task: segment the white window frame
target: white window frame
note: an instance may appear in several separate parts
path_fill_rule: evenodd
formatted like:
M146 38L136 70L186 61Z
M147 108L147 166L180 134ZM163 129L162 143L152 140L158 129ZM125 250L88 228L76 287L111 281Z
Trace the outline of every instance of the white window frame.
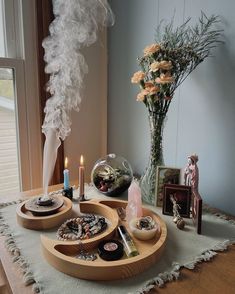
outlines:
M23 39L24 39L22 27L22 5L25 0L0 0L3 1L3 8L5 12L4 16L3 14L4 20L4 24L6 44L6 48L5 49L7 53L6 57L15 58L20 58L24 57L24 48Z
M38 76L37 51L37 39L36 16L36 0L5 0L5 20L7 39L7 49L12 58L0 58L0 67L13 68L15 77L15 102L17 129L19 157L20 180L21 184L20 187L23 191L37 188L42 186L42 149L41 130L40 107L39 95ZM13 18L14 22L8 22Z

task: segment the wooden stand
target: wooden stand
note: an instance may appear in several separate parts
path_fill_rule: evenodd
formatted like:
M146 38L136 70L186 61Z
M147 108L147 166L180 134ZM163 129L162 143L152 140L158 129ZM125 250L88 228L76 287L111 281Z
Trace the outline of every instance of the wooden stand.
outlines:
M17 220L20 225L28 229L39 230L49 229L61 224L64 220L70 217L72 210L72 204L71 200L65 197L59 196L55 196L61 198L62 198L64 202L63 206L59 208L57 212L53 214L45 216L34 216L31 212L26 209L26 203L30 200L27 200L23 202L18 206L16 210L17 216Z
M149 215L160 225L160 230L152 240L144 241L137 240L132 236L140 255L134 257L128 258L124 256L122 259L115 261L105 261L98 257L96 261L88 261L77 259L76 256L79 252L79 246L77 241L62 241L52 240L42 235L41 240L43 253L48 262L58 270L72 276L84 279L93 280L112 280L128 278L144 271L156 262L160 257L164 249L167 233L167 229L163 220L156 214L150 210L143 208L143 213L145 216ZM85 249L91 252L97 252L97 245L101 240L109 238L114 238L118 224L118 216L115 208L121 207L125 208L128 202L124 201L112 201L101 201L98 203L87 202L81 203L81 211L84 212L98 213L108 218L111 224L108 228L108 231L90 239L82 241ZM128 230L127 222L119 220L119 225L121 224L125 225ZM110 207L113 212L114 213L110 213Z
M63 205L64 203L63 197L53 196L45 203L49 203L48 202L51 204L40 205L39 202L40 198L36 197L27 201L26 200L25 207L26 211L32 212L31 213L35 216L42 216L55 214Z

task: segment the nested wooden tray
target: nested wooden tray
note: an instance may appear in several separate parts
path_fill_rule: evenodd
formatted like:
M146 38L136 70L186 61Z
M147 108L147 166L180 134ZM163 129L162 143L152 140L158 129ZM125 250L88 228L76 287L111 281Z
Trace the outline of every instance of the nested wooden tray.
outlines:
M42 235L41 240L43 253L48 262L58 270L72 276L83 279L94 280L112 280L128 278L144 271L156 262L160 257L164 249L167 233L167 229L163 220L156 214L150 210L143 208L143 212L145 216L148 215L152 216L156 222L160 225L160 230L152 240L144 241L138 240L132 236L140 254L137 256L129 258L125 257L116 261L105 261L98 257L96 261L86 261L75 258L79 251L79 246L77 241L62 241L52 240ZM110 223L107 230L103 233L93 238L83 241L85 249L91 252L97 252L97 245L101 240L115 237L117 225L124 224L128 230L127 222L119 220L116 210L117 207L126 207L127 203L128 202L115 200L105 201L96 202L85 202L81 203L81 211L87 213L87 212L100 214L109 219Z
M52 228L61 224L64 220L69 218L71 214L72 210L72 204L71 200L65 197L61 196L53 196L61 198L64 202L63 206L59 208L57 212L53 214L44 216L36 216L34 215L27 209L25 204L29 201L28 200L24 201L25 202L20 203L16 210L17 218L18 223L22 226L28 229L38 230L42 230Z

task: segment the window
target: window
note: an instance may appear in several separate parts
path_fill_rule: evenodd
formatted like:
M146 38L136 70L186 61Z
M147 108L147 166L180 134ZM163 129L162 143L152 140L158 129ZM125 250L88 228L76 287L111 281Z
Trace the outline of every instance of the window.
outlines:
M7 68L0 68L0 188L0 196L3 196L9 192L16 192L20 190L20 181L18 155L16 127L15 105L14 76L14 70Z
M0 117L0 136L6 136L0 138L0 174L5 176L5 187L0 181L0 195L10 191L25 190L36 188L41 186L42 163L41 146L41 126L39 106L37 68L36 23L35 0L0 0ZM15 130L12 129L15 125ZM7 180L10 183L6 184ZM13 133L15 137L13 140Z

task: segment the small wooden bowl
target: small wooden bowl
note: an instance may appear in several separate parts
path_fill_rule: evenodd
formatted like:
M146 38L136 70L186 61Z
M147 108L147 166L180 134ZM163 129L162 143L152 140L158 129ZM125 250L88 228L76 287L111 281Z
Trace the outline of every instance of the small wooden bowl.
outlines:
M61 196L55 196L60 198L64 202L63 206L58 209L56 213L49 215L40 216L36 216L26 208L26 204L29 200L23 201L25 202L20 203L16 210L17 218L18 223L23 227L28 229L37 230L42 230L52 228L57 226L61 224L66 219L70 217L72 212L72 204L71 200L65 197Z

